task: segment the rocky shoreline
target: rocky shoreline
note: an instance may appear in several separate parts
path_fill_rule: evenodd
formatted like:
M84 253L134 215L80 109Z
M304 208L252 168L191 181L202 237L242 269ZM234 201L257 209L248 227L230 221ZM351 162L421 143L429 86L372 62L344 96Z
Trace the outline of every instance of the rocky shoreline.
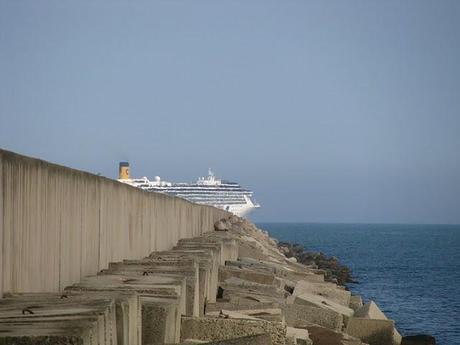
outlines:
M368 345L434 344L434 339L422 338L402 338L395 327L394 321L388 319L372 300L364 305L361 297L350 292L343 285L352 279L351 272L334 258L329 258L319 253L308 253L297 245L279 243L247 220L233 216L215 222L215 230L193 238L182 239L171 250L151 253L148 257L111 263L97 275L83 278L80 282L65 288L63 294L43 293L9 294L0 299L0 345L22 344L37 345L159 345L168 344L271 345Z
M288 258L295 258L296 262L313 267L315 266L319 269L324 271L324 275L325 281L332 282L342 286L345 286L350 283L358 283L352 276L352 273L349 267L340 263L338 259L334 256L330 257L321 252L314 252L306 251L302 245L296 243L280 242L278 244L279 250Z

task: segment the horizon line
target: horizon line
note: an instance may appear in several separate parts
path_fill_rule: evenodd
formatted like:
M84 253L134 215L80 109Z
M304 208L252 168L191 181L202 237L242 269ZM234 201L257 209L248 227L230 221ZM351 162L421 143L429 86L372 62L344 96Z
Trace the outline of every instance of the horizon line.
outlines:
M356 221L358 222L325 221L267 221L265 220L263 221L249 220L256 224L266 224L270 223L275 224L335 224L358 225L425 225L460 226L460 223L428 223L430 222L422 223L398 222L364 222Z

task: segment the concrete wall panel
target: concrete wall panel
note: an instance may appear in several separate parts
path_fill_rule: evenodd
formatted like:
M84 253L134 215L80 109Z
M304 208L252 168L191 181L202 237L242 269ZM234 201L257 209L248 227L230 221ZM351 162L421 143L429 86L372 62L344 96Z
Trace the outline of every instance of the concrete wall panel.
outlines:
M148 193L106 178L0 150L0 296L6 292L33 292L58 291L88 275L94 274L101 269L106 268L109 262L144 257L152 251L170 249L180 238L196 236L206 231L211 231L216 220L229 215L222 210L190 203L184 200L154 193Z

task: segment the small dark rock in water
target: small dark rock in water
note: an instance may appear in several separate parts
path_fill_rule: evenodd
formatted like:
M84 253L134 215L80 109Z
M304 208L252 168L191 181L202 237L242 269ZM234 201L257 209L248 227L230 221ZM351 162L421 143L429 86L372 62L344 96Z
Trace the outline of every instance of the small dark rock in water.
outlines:
M297 262L307 265L314 265L319 269L323 269L325 273L325 277L326 281L334 282L344 286L347 283L357 283L352 278L351 271L347 266L340 264L336 257L328 257L323 253L308 252L304 250L304 247L299 244L293 244L285 242L279 242L278 246L281 252L289 258L294 256L297 260Z
M401 345L436 345L436 341L434 337L429 335L416 335L412 336L404 336L402 339Z

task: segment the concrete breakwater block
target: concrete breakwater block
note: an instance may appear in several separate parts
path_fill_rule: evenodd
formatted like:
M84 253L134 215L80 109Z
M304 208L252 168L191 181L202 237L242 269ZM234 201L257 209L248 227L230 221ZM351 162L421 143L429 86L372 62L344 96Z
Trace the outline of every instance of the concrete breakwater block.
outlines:
M240 266L257 270L268 271L268 273L275 273L275 267L265 264L262 260L258 260L251 258L245 257L241 257L241 256L236 260L234 260L226 263L227 266L231 265Z
M85 302L81 301L74 303L55 303L55 301L25 301L14 298L5 301L1 300L0 309L0 343L7 345L28 344L54 344L113 345L117 344L116 320L115 303L112 299L94 299Z
M286 331L286 326L281 323L261 320L239 319L208 317L201 318L189 317L182 317L181 340L190 339L194 339L210 341L216 341L230 339L237 337L261 334L269 334L272 344L277 345L285 345Z
M350 303L351 292L338 288L336 284L324 282L324 283L315 282L300 280L296 283L293 295L294 296L302 295L304 293L309 293L321 296L326 298L339 304L344 306L349 307Z
M155 252L150 255L150 257L138 260L124 260L122 264L133 264L135 265L144 264L148 266L155 265L184 266L193 266L198 263L198 282L199 306L200 314L204 307L205 298L212 294L211 291L213 263L211 258L208 253L203 253L195 254L172 252L169 251L165 252Z
M292 296L288 298L288 303L292 303L302 305L308 305L315 306L320 308L327 309L342 315L344 319L344 324L346 325L349 318L353 316L354 311L350 308L330 300L324 297L307 292L297 296Z
M75 305L80 306L87 304L91 305L92 301L103 299L114 299L116 310L116 321L117 345L141 345L141 309L139 297L136 293L130 292L115 292L111 291L91 292L86 291L85 293L75 293L71 292L61 293L35 293L7 294L1 300L0 306L13 305L18 306L21 302L27 308L34 312L34 306L45 305L61 305L64 309L69 308Z
M154 252L149 255L149 259L164 259L167 257L184 257L197 259L200 267L200 275L202 271L201 268L207 267L209 274L207 278L207 292L206 297L209 302L215 302L218 280L218 273L219 265L213 251L208 249L198 249L192 248L190 249L176 249L171 251L163 252Z
M80 282L66 288L65 291L129 291L139 293L142 317L142 344L154 344L175 343L179 342L180 332L180 319L183 306L181 295L185 283L185 279L180 284L171 282L170 284L163 281L159 282L158 277L145 276L99 275L101 276L86 277Z
M341 331L343 326L343 315L335 311L312 305L291 304L284 307L284 313L287 326L298 327L304 327L310 324L316 324L335 331Z
M263 293L271 294L275 294L281 296L281 295L285 296L287 294L285 290L280 288L276 285L261 284L238 278L232 277L222 282L219 283L222 288L225 286L230 287L234 286L239 288L251 290L256 290Z
M233 277L261 284L270 285L274 284L275 277L274 274L264 273L253 270L247 268L243 268L226 266L221 266L219 272L219 281L222 282Z
M228 233L218 233L218 234L210 232L211 233L205 233L201 238L206 239L204 240L223 242L223 248L225 261L228 260L236 260L239 256L239 246L237 240L233 236Z
M172 251L185 252L194 253L194 251L202 252L206 252L212 258L211 262L213 266L211 273L212 273L211 278L211 287L217 289L218 277L218 273L221 262L220 246L213 244L209 243L203 244L187 243L183 243L179 245L174 247ZM213 296L208 296L211 298ZM214 301L215 299L211 300Z
M395 342L394 329L394 320L380 320L374 319L356 318L354 317L349 319L346 329L346 333L357 338L361 339L362 341L371 345L399 345L400 343Z
M95 283L107 286L114 283L116 284L121 283L135 286L138 285L145 285L148 281L148 286L151 290L155 288L158 295L172 296L179 301L179 313L186 315L186 303L187 299L186 286L186 281L185 277L178 275L165 275L161 274L153 275L138 275L137 272L127 271L126 274L118 273L108 274L107 272L104 274L100 274L95 277L88 277L84 278L76 285L81 286L85 286L85 283L92 287Z
M212 312L218 312L223 309L228 310L242 311L247 310L252 311L250 310L269 309L277 309L281 307L278 303L262 303L254 301L247 301L247 303L238 304L227 302L208 303L207 308L207 312L211 313Z
M230 318L253 319L259 319L269 321L284 322L284 316L281 308L262 308L258 309L242 309L238 310L226 309L221 309L218 311L207 312L206 316L223 317Z
M178 246L181 246L181 244L189 243L200 244L206 243L219 244L220 246L220 251L221 255L220 264L224 263L228 260L235 260L238 256L238 246L236 240L228 238L228 239L219 238L211 237L207 237L201 236L203 237L197 237L185 239L180 239L178 242Z
M362 307L355 311L354 316L356 317L374 319L387 320L387 317L373 301L369 301L369 302L362 306Z
M266 273L273 273L276 277L296 282L300 280L304 280L314 282L324 282L324 274L318 274L318 270L314 270L302 265L291 263L287 261L281 262L271 262L266 260L249 258L247 257L240 257L239 260L231 262L227 262L225 266L233 266L249 268L254 270L269 271Z
M310 325L306 327L309 333L309 337L313 342L314 345L367 345L361 341L361 339L351 336L347 334L335 331L327 328L321 327L317 325Z
M363 304L362 297L359 295L352 295L350 298L350 305L349 303L350 308L354 310L355 312L363 306Z
M299 328L289 327L288 325L286 335L287 339L287 343L288 342L295 345L313 345L312 341L309 337L309 335L308 330Z
M209 250L212 252L213 256L216 260L216 262L218 266L225 263L225 260L222 261L221 253L222 247L221 243L201 242L179 241L176 246L174 246L172 250L183 250L192 249L205 250L203 249Z
M230 339L215 341L207 342L209 341L190 340L186 340L180 345L187 345L200 344L204 343L208 345L272 345L271 339L268 334L259 334L255 335L237 337Z
M132 262L128 264L122 263L109 263L109 269L101 271L101 274L117 274L126 275L149 276L162 276L171 279L175 277L179 277L179 279L185 278L186 292L184 296L185 314L190 315L199 316L200 309L199 298L200 291L199 286L199 268L198 263L192 261L190 265L176 265L170 263L165 264L154 262L139 261L138 263Z
M249 301L255 301L263 303L272 303L285 304L285 297L284 292L275 291L260 291L257 289L248 289L243 287L232 285L222 284L223 292L222 301L227 301L233 303L240 304Z
M373 301L370 301L360 308L356 310L353 316L353 322L349 330L348 326L346 331L348 334L357 333L363 334L368 338L373 336L372 332L377 333L382 332L386 332L387 324L386 322L369 322L366 320L372 320L391 321L393 325L392 336L392 344L396 344L398 345L401 343L402 337L396 329L392 320L388 320L386 316L380 309ZM382 330L381 332L378 327L380 323Z

